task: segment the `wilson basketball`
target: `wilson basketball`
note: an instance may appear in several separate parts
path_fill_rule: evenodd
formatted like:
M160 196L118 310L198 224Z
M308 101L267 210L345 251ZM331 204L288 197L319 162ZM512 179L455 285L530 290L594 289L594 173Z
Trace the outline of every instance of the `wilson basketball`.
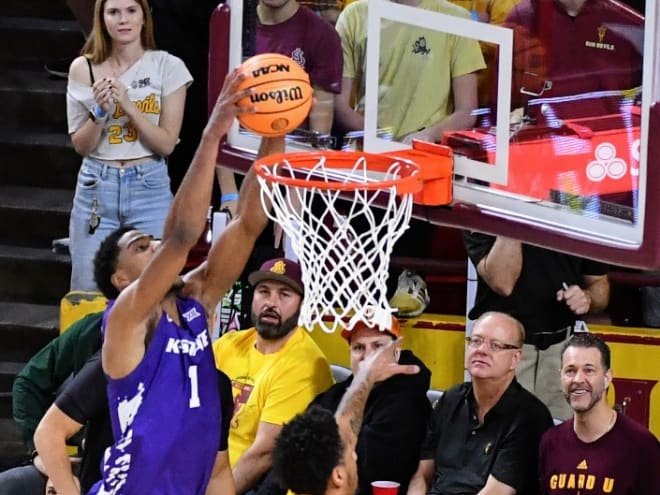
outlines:
M239 115L239 119L242 125L252 131L263 136L278 136L288 133L302 124L306 118L311 108L313 91L311 87L308 75L300 65L292 59L283 55L272 53L255 55L241 65L249 77L243 81L240 88L252 88L254 93L238 102L239 106L255 105L257 113Z

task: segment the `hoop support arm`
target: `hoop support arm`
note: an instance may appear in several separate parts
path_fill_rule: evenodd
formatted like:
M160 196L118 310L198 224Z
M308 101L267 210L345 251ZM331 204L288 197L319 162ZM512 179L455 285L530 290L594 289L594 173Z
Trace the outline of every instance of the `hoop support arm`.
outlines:
M448 146L416 140L412 140L413 149L384 153L389 156L401 158L413 161L419 168L423 182L423 189L413 195L413 202L425 206L437 206L451 204L453 197L453 150Z

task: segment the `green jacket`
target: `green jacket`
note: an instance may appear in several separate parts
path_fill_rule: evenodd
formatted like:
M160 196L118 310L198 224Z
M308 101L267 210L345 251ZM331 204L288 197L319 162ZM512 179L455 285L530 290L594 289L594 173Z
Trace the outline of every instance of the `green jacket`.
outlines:
M34 450L33 436L39 422L53 401L55 393L70 376L78 372L92 355L101 348L101 324L103 312L90 314L75 322L63 333L49 343L34 355L15 379L12 392L13 413L14 419L21 427L25 443L30 451Z

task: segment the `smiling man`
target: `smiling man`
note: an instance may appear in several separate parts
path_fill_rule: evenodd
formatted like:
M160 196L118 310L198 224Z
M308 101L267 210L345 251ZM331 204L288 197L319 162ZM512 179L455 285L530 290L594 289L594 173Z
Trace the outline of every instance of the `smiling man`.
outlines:
M252 312L253 329L227 333L214 344L216 364L232 381L234 408L229 438L229 455L238 495L256 487L271 466L271 452L282 425L304 410L313 398L332 384L332 376L327 359L306 330L297 324L303 290L300 267L297 262L284 258L277 258L265 262L258 271L251 273L248 278L254 289Z
M537 494L537 452L542 433L552 426L552 419L546 406L516 381L515 369L521 358L524 329L516 319L503 313L489 312L482 315L475 323L472 334L467 340L465 365L473 381L454 386L442 396L432 414L418 469L410 483L408 495L446 495L470 493L488 495Z
M606 395L613 376L610 367L610 349L604 341L593 334L581 333L573 336L565 345L562 352L561 384L564 395L574 413L573 421L567 421L545 433L540 446L540 467L541 493L548 495L570 495L580 493L599 495L607 493L645 495L657 494L660 486L660 443L647 429L625 416L619 414L608 405Z

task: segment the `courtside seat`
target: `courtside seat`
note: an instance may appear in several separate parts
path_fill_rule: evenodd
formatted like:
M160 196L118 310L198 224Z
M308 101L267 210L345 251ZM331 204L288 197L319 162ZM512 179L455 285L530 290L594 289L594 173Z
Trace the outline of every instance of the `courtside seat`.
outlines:
M71 291L62 298L60 305L60 332L64 332L71 324L89 314L105 310L107 306L107 299L99 292L75 291Z
M436 407L435 406L438 401L442 396L445 392L441 390L429 389L427 392L427 396L428 398L431 403L432 407Z
M340 365L335 364L331 364L331 369L335 382L338 383L342 382L348 378L352 373L351 369Z

